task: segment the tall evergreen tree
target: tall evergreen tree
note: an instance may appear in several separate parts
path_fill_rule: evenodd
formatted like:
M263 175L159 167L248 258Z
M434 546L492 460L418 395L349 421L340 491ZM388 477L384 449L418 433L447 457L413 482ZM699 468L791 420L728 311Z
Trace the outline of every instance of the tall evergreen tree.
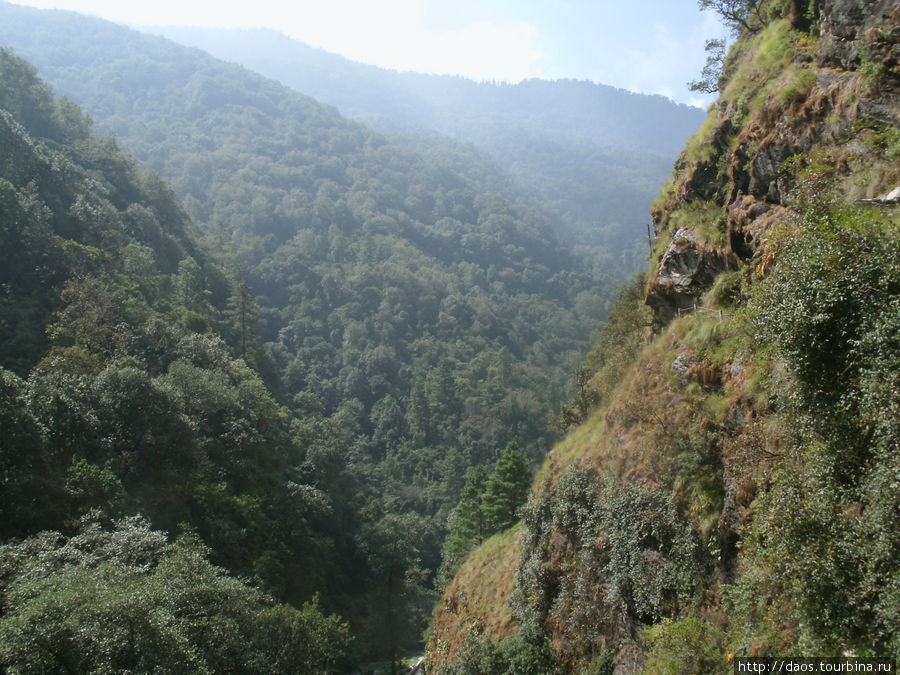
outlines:
M531 480L531 473L524 455L520 451L516 442L512 441L507 445L497 463L493 472L486 482L483 500L483 508L486 519L493 532L507 528L516 522L518 508L526 502Z
M466 476L466 482L461 493L460 502L452 512L448 520L448 533L442 552L442 564L439 573L439 582L442 583L450 580L467 554L489 534L482 501L487 481L487 471L482 465L470 468Z
M243 281L227 300L226 314L231 332L236 342L236 348L240 357L246 360L248 351L253 352L257 338L255 328L259 313L259 308L247 283Z

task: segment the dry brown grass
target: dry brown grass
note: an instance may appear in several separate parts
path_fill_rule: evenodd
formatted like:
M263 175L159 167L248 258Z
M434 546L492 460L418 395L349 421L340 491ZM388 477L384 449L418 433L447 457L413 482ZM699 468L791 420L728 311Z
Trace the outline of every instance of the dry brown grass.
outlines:
M497 641L518 631L518 626L509 609L508 602L514 588L517 564L521 545L521 523L508 530L494 535L474 550L460 568L449 587L445 591L434 613L433 634L426 650L433 658L452 661L470 635L478 636L485 635Z

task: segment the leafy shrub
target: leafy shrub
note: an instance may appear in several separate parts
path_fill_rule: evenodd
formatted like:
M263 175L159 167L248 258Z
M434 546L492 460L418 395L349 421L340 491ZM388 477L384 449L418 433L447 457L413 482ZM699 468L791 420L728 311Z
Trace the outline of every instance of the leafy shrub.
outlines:
M757 499L755 519L746 534L744 572L728 596L735 609L734 638L736 646L755 644L758 651L777 654L792 650L808 653L900 654L896 606L898 569L896 551L900 549L900 501L895 480L900 470L900 302L900 238L896 224L876 212L850 207L820 193L805 196L806 211L800 227L774 237L776 266L755 294L753 305L760 337L774 345L794 376L794 385L781 401L785 426L795 431L793 452L786 454L768 479L768 488Z
M554 659L553 651L544 633L535 624L525 624L513 635L498 641L487 638L479 638L471 634L456 660L452 663L439 663L436 671L436 675L550 675L560 671Z
M681 619L675 620L665 619L658 624L646 628L642 635L646 648L646 657L643 672L661 675L679 675L683 673L703 673L707 674L732 672L732 667L725 662L721 647L723 636L722 631L696 616L690 615Z
M78 535L68 538L48 531L21 543L0 546L0 591L5 610L0 622L0 666L10 673L33 672L300 672L320 673L330 671L349 647L348 628L336 616L325 616L314 601L299 610L276 604L269 596L231 577L207 561L208 550L189 534L168 545L165 534L153 530L139 517L119 521L111 532L88 523Z
M798 380L803 405L810 409L810 421L824 437L844 437L840 444L867 448L872 441L896 444L900 439L896 415L898 371L897 311L900 294L900 240L897 227L872 212L842 207L824 197L809 210L800 228L784 237L777 250L778 267L760 290L756 305L761 336L777 344ZM841 415L828 414L841 410Z
M618 597L624 600L632 614L646 622L670 615L688 601L700 575L699 552L698 543L689 526L679 514L671 496L642 486L627 485L607 491L600 506L600 514L608 542L609 558L605 571Z
M611 482L602 484L593 471L573 465L552 489L549 485L529 503L523 516L525 528L517 585L512 601L513 610L522 622L541 626L549 633L558 649L557 659L568 668L607 658L607 639L630 640L621 627L630 621L652 622L666 616L672 616L688 604L703 571L701 548L695 533L679 513L671 494L645 487Z

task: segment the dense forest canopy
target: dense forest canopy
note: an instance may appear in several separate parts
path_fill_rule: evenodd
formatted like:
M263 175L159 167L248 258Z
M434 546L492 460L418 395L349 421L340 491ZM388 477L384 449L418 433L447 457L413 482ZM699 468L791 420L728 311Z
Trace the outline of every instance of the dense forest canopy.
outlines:
M314 394L330 415L340 407L368 437L376 430L375 411L406 416L417 384L432 406L444 410L424 432L431 444L449 433L482 461L515 437L534 455L548 402L559 394L571 365L605 311L604 289L592 270L554 237L549 221L535 210L480 191L476 180L448 169L438 156L424 156L339 117L336 112L253 74L167 42L95 20L5 6L4 34L68 95L82 104L144 163L169 178L186 207L211 236L225 241L246 269L247 281L259 307L259 354L262 368L278 368L282 395ZM439 378L452 378L461 397L457 403L438 402ZM514 388L489 385L491 377L514 378ZM42 41L34 22L55 37ZM389 448L383 442L373 452L383 455Z
M301 421L276 403L257 374L235 355L227 299L239 295L239 285L198 241L194 225L159 178L140 170L111 138L93 136L89 119L67 100L56 100L31 67L4 49L0 53L0 130L4 147L0 180L3 250L8 259L2 271L2 362L0 366L0 521L0 598L0 660L12 672L43 670L147 669L152 664L205 671L237 669L264 672L295 666L326 670L347 656L348 628L339 618L327 617L302 589L271 589L303 609L277 604L270 594L226 576L210 559L244 575L273 576L259 568L263 560L278 558L301 531L320 543L326 534L313 522L328 498L323 486L302 479L294 468L307 452L290 435ZM265 642L279 633L294 645L280 654ZM308 543L289 549L291 560L310 552ZM293 513L287 528L277 527L277 514ZM131 639L109 631L111 618ZM204 266L217 283L207 283L200 272ZM176 543L166 544L180 529L184 533Z

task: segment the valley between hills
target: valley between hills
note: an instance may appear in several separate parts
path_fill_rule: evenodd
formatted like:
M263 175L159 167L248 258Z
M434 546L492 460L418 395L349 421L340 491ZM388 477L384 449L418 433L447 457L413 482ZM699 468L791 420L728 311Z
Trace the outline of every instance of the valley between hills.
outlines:
M529 80L509 86L375 69L260 31L136 30L74 13L0 3L0 636L0 672L402 672L402 656L422 652L428 673L727 673L737 658L796 656L897 660L900 649L900 9L890 0L706 2L734 32L728 51L711 51L706 83L719 97L707 112L589 82Z

